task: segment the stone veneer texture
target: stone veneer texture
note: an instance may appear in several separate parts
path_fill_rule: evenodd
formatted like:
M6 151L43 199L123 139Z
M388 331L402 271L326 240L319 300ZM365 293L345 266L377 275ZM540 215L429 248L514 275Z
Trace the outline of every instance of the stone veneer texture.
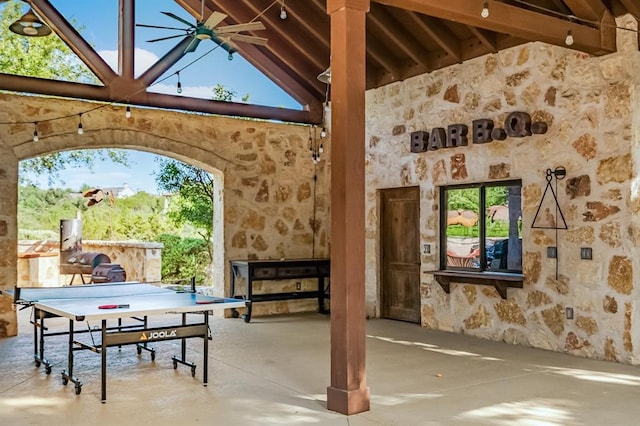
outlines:
M419 185L421 194L420 243L439 247L439 186L510 179L522 179L524 289L508 289L508 299L503 301L493 287L455 283L447 295L428 271L438 269L439 250L422 255L421 291L422 326L490 339L628 363L639 363L638 280L637 246L640 235L637 216L640 206L638 194L638 73L639 57L637 41L619 38L620 53L594 59L579 52L538 43L524 45L367 92L367 215L367 307L369 316L378 316L378 207L377 189ZM549 126L548 133L519 139L512 138L483 145L443 149L416 154L410 152L410 132L461 123L471 126L473 119L488 118L499 124L512 111L527 111L534 121L545 121ZM558 182L559 201L569 229L556 231L530 228L546 184L545 171L564 165L568 177ZM546 246L558 246L559 259L557 280L555 260L546 258ZM593 247L593 260L580 260L580 247ZM574 320L565 319L565 306L574 308Z

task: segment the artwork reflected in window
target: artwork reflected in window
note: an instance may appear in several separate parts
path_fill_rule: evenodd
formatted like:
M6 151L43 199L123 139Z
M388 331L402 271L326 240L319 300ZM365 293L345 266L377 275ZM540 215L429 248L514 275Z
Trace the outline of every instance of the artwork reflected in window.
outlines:
M441 218L443 233L442 244L443 250L441 269L459 269L481 271L522 273L522 252L521 181L509 181L459 186L441 187L441 199L446 207Z

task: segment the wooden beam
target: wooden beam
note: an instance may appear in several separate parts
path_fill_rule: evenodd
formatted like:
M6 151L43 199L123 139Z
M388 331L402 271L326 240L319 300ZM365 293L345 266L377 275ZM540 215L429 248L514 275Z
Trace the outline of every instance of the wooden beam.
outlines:
M47 0L31 0L29 3L38 14L52 29L87 66L103 84L108 86L114 79L119 78L116 73L93 48L66 20Z
M564 0L564 2L571 11L573 15L578 18L596 22L600 21L607 10L607 8L601 0Z
M636 0L619 0L626 9L631 14L638 20L640 20L640 3Z
M540 41L559 46L567 47L564 41L569 30L571 29L575 43L569 48L597 55L609 54L616 51L615 36L615 29L605 25L598 29L593 27L536 12L494 0L488 0L490 14L486 19L479 16L486 0L373 0L375 2L416 12L431 16L510 35L529 41Z
M476 38L478 38L481 42L484 45L490 49L492 53L497 53L498 49L496 45L496 34L492 32L475 27L469 25L468 28Z
M131 95L126 102L131 105L206 113L237 117L244 117L301 123L318 124L310 111L306 111L229 102L220 102L211 100L137 91L138 87L131 83L130 88ZM7 74L0 74L0 90L15 92L29 93L77 99L99 101L107 103L119 103L125 99L112 97L110 88L79 83L19 76Z
M349 415L367 411L370 407L370 391L366 384L365 361L366 332L365 315L365 117L366 14L369 8L369 0L327 0L327 11L331 17L331 97L332 101L331 126L331 357L331 384L327 389L327 409Z
M394 45L395 49L402 52L413 60L417 64L427 64L428 58L423 47L396 21L384 10L378 5L372 4L371 12L367 14L367 19L368 25L374 26L381 33Z
M436 19L428 16L422 18L414 14L413 15L417 21L422 21L424 24L423 28L436 43L446 52L459 62L461 61L461 51L460 41L440 22Z
M119 75L125 79L134 79L134 62L135 40L135 0L119 0L118 28L118 57Z
M303 106L311 112L312 122L319 124L322 120L323 103L325 95L325 86L319 82L302 81L296 76L305 74L298 69L291 67L291 63L269 51L268 46L256 46L252 44L244 43L238 45L238 52L250 63ZM200 0L174 0L186 10L200 10ZM236 22L242 22L244 18L233 13L218 2L215 9L226 14ZM206 1L205 6L205 17L212 13L211 1ZM316 75L322 72L325 68L318 71ZM306 75L315 73L311 72Z

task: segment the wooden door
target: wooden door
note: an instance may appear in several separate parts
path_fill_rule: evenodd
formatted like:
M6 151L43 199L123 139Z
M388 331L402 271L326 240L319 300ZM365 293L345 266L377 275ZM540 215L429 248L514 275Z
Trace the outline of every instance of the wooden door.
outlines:
M382 284L381 293L383 318L420 323L420 261L419 238L420 212L419 203L420 191L418 187L408 187L382 190L381 194L382 204L381 238L382 260Z

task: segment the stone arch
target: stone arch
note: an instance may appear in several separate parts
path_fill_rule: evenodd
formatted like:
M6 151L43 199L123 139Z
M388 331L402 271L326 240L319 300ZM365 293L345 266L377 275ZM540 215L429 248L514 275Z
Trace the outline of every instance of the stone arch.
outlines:
M223 208L219 209L221 228L213 231L224 242L223 269L215 279L225 285L215 286L217 295L228 293L229 276L228 259L244 258L320 257L329 255L329 167L325 160L316 165L311 161L308 144L312 133L307 126L161 110L132 108L132 118L125 118L124 106L105 105L97 108L95 103L40 97L0 94L0 153L6 161L0 174L0 221L5 218L7 233L0 236L0 247L10 254L0 266L0 286L12 286L15 281L17 241L17 193L18 161L48 153L67 150L111 147L140 150L168 156L207 170L220 180L218 198ZM81 111L84 135L75 133ZM39 142L32 142L34 124L38 122ZM330 158L330 144L325 142L324 158Z

